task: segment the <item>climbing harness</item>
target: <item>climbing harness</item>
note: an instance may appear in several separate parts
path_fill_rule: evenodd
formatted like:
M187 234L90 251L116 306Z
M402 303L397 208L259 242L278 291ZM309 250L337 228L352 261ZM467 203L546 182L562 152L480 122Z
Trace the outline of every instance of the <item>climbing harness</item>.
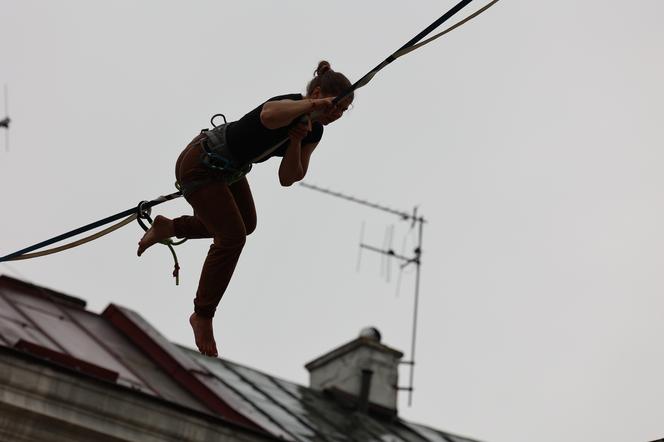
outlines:
M201 131L206 137L201 141L201 145L204 151L203 158L204 165L209 168L223 173L225 181L229 184L236 182L247 174L252 169L252 161L244 164L237 161L234 157L228 146L226 139L226 132L228 125L224 114L215 114L210 121L213 127L212 129L205 129ZM224 124L218 125L214 125L214 119L220 115L224 120Z
M152 207L188 194L192 191L191 182L184 187L179 183L175 183L179 191L148 201L143 201L136 206L108 217L15 252L0 258L0 262L32 258L52 254L75 247L101 237L135 220L147 231L149 227L141 220L146 219L151 225L150 211ZM210 121L214 129L201 131L207 136L202 143L204 151L202 160L206 166L223 174L225 180L238 180L248 173L251 168L251 164L270 155L289 139L284 139L247 164L240 164L235 161L225 142L226 120L224 114L215 114ZM481 14L500 0L493 0L485 6L456 24L425 40L424 38L468 5L473 0L462 0L366 74L332 100L335 105L358 89L368 84L375 75L386 66L401 57L433 41L455 29ZM34 251L121 219L121 221L99 232L69 244L38 252ZM176 285L179 281L179 263L173 247L184 242L184 240L176 242L169 240L161 242L169 247L175 262L175 268L173 275L176 279ZM218 117L224 118L224 124L217 126L213 121ZM192 183L200 186L203 182Z
M202 164L212 171L216 172L206 179L202 179L191 181L184 183L175 183L185 198L201 186L211 182L220 180L230 184L236 182L245 176L252 169L252 162L244 164L237 161L228 147L226 140L226 130L228 124L223 114L215 114L210 121L213 128L201 130L201 134L205 135L199 142L203 151L201 158ZM216 125L214 119L221 116L224 120L224 124Z

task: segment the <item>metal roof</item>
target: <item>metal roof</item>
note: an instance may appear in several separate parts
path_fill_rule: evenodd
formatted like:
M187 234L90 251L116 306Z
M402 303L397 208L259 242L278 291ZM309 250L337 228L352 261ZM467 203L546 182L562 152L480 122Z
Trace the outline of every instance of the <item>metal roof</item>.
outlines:
M193 350L171 343L137 313L111 303L101 315L87 311L82 300L5 276L0 276L0 346L13 348L76 371L82 376L90 376L161 399L178 406L222 418L235 424L261 431L286 441L300 442L361 442L370 441L393 442L475 442L465 438L406 421L397 417L388 418L356 411L328 395L222 358L209 358Z

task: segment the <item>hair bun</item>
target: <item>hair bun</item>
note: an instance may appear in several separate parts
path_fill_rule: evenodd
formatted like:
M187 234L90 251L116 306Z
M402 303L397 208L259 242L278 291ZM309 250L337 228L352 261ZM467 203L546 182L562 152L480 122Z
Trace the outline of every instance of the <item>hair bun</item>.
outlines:
M320 61L317 68L315 72L315 75L321 76L322 75L329 71L331 71L331 66L329 62L325 61Z

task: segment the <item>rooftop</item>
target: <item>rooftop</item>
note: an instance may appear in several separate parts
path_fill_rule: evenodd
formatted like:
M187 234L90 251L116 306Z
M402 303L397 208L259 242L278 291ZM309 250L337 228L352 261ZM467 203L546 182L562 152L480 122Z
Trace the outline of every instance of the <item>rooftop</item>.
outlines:
M0 276L0 352L28 358L31 364L44 365L91 382L99 382L126 395L134 395L156 401L181 413L207 416L222 425L233 426L284 441L474 442L469 439L410 422L395 416L359 412L333 395L296 384L222 358L208 358L193 350L170 342L135 311L111 303L101 314L88 311L83 300L6 276ZM339 348L343 353L356 344L357 340ZM323 364L325 360L318 358L313 364ZM401 353L383 346L387 351Z

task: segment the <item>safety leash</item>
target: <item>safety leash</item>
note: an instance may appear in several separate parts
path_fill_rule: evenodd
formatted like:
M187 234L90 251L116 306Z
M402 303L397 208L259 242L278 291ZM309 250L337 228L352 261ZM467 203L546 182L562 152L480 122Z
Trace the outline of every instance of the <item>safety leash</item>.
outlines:
M178 259L174 247L183 244L187 239L185 238L179 241L175 241L168 239L159 242L161 244L166 245L171 253L174 260L174 270L172 274L176 281L176 285L179 285L179 272L180 268ZM150 228L141 220L146 219L151 226L153 222L151 215L151 207L146 207L146 200L138 204L137 210L136 221L146 233Z
M32 257L41 256L74 247L90 241L111 232L133 220L138 218L141 210L145 211L161 203L178 198L183 195L179 191L168 195L159 197L150 201L143 201L139 205L73 230L9 254L0 258L0 262L17 260ZM50 251L50 253L46 253L47 251L36 253L31 257L26 254L64 240L126 217L130 217L120 223L97 234L66 246L59 247Z
M137 219L137 214L133 214L125 219L105 229L94 234L68 244L37 252L31 253L27 253L16 255L17 251L15 254L7 255L6 257L0 258L0 261L8 261L25 260L45 256L56 253L76 247L104 236L128 224ZM23 250L29 250L29 248Z

